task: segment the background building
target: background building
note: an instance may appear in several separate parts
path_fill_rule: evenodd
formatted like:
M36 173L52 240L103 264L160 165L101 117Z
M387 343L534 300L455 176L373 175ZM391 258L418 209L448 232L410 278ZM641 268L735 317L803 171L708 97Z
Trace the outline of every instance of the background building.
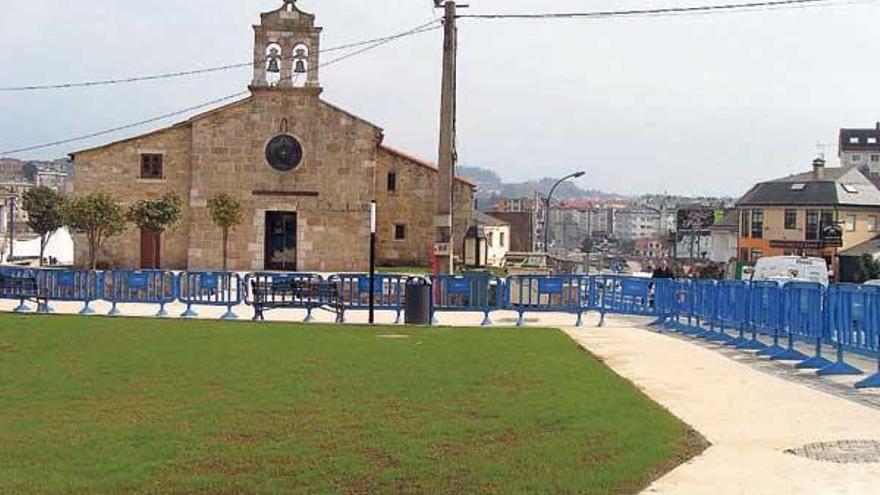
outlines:
M873 128L844 128L840 130L838 147L840 162L843 167L857 167L870 179L876 183L880 180L880 122Z
M764 256L795 255L823 257L836 273L838 269L837 253L877 237L880 214L880 191L856 167L826 168L823 160L816 160L812 171L757 184L737 202L740 227L738 241L739 260L753 262ZM842 240L827 239L827 228L836 226L842 230Z

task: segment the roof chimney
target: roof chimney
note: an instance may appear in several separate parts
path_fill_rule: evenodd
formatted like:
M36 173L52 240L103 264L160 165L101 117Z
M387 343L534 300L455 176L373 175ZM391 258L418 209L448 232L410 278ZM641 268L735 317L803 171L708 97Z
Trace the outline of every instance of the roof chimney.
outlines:
M814 180L820 180L824 179L825 175L825 163L826 163L824 159L820 157L815 159L812 164L813 166L813 176Z

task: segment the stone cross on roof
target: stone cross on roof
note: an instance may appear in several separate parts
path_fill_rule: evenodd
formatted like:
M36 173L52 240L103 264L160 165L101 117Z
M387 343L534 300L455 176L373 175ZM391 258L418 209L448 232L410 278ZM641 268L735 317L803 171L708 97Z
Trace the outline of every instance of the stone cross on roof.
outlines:
M291 6L295 8L296 7L295 4L297 0L283 0L284 4L284 8L285 7L290 4Z

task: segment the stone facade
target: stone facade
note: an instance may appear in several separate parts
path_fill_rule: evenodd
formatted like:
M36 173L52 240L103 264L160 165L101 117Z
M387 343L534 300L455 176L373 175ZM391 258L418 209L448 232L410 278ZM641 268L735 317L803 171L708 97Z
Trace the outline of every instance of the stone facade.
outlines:
M433 220L439 179L438 170L432 165L388 147L379 146L376 194L378 206L378 243L379 263L390 266L428 266L433 252L434 234ZM471 222L474 186L459 178L455 183L453 193L455 209L453 219L454 224L455 254L461 257L465 234ZM404 239L395 239L398 226L403 226ZM389 187L389 174L393 174L396 184L393 191Z
M322 100L316 83L317 55L309 57L308 83L301 87L292 84L266 85L264 77L256 76L250 97L157 132L73 154L76 166L74 195L82 195L99 191L108 192L128 203L173 192L186 200L182 222L161 237L161 267L169 269L217 269L222 263L222 232L212 223L207 206L209 198L221 192L237 196L245 206L244 221L230 235L228 258L232 270L266 270L267 212L295 214L295 269L303 271L362 271L368 267L371 199L377 201L379 214L378 253L381 263L428 265L433 233L433 207L439 175L435 167L383 146L383 130ZM286 46L297 46L286 34L307 36L311 48L316 47L319 29L313 26L314 17L291 15L291 3L283 8L263 15L263 23L272 29L257 29L259 44L267 35ZM113 267L141 268L140 233L132 227L124 235L108 242L101 257ZM279 134L291 136L302 145L302 159L293 170L281 173L267 164L266 143ZM456 229L462 239L471 217L474 187L460 179L456 187ZM140 179L142 154L162 154L164 178ZM387 174L392 169L399 175L399 187L392 195L385 189ZM86 244L77 238L76 257L78 264L87 259ZM255 70L264 66L262 47L255 48ZM395 240L397 224L406 226L405 239ZM292 58L281 64L284 70L290 70Z

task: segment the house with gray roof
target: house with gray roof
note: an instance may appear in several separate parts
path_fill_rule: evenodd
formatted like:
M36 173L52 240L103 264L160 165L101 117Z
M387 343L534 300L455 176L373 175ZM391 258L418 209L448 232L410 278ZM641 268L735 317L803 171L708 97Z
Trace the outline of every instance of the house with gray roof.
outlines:
M784 255L799 255L825 258L836 275L840 270L839 253L878 237L878 220L880 216L880 190L855 166L827 168L823 159L816 159L811 171L759 183L752 187L736 204L739 223L738 256L740 261L753 262L762 257Z

